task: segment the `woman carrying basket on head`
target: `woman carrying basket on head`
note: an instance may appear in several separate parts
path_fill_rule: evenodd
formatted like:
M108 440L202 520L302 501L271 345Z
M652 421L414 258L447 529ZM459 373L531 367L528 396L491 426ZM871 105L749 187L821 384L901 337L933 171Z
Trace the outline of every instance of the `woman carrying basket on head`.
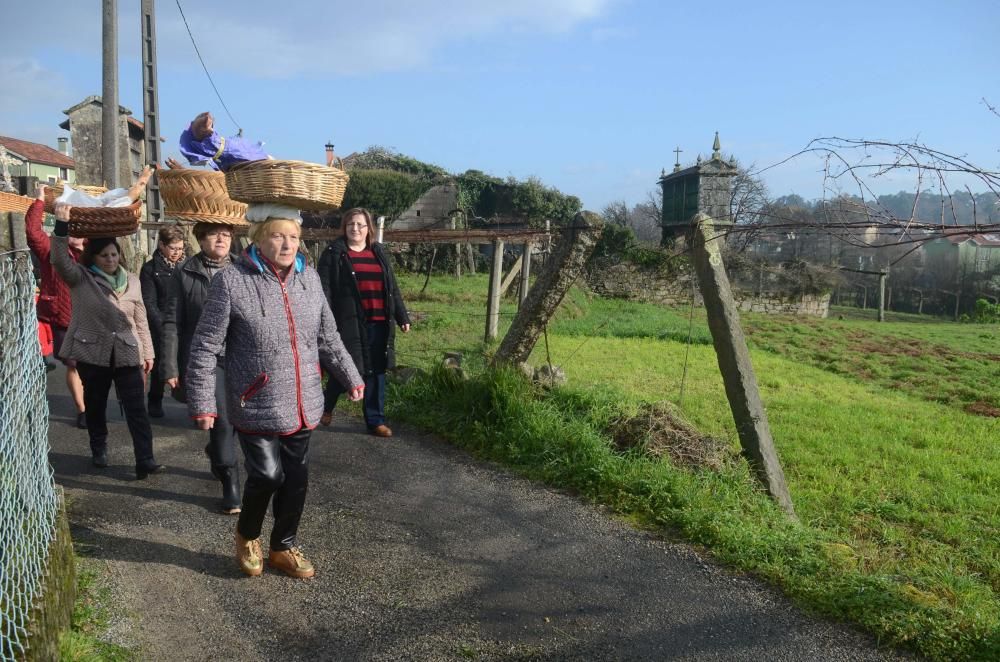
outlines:
M72 304L71 321L59 356L75 361L83 385L87 425L94 466L101 468L108 466L106 406L111 383L115 384L133 443L136 477L141 480L164 469L154 459L152 430L145 406L145 376L152 370L154 355L139 279L121 266L119 246L113 237L90 238L77 265L68 254L68 238L71 209L69 205L58 203L55 207L56 223L52 241L51 262L70 289Z
M320 365L346 387L353 401L363 398L364 385L341 341L317 274L298 251L301 233L299 211L275 205L251 205L246 218L256 222L249 233L252 243L241 257L213 277L190 348L185 385L189 411L200 429L211 430L219 414L216 398L217 358L225 347L224 372L227 413L241 440L247 475L236 533L236 555L241 571L253 577L262 574L261 528L269 503L273 503L274 524L270 536L269 565L292 577L311 578L316 571L295 545L308 483L308 450L310 436L323 411Z
M234 228L230 225L200 222L194 226L193 233L202 249L174 270L172 296L168 301L163 316L163 355L161 359L164 380L173 390L175 396L182 392L187 380L186 372L193 337L207 299L210 284L214 276L238 258L231 254ZM212 474L222 483L222 511L226 514L239 514L241 507L239 476L235 437L226 415L226 406L224 369L225 347L217 358L215 389L215 411L217 418L209 431L209 441L205 450L210 462Z

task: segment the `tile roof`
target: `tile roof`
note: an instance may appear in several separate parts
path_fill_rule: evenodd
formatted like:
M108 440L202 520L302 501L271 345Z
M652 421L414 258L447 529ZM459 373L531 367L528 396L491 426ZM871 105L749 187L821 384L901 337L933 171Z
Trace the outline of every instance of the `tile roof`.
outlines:
M977 233L964 230L957 232L946 232L943 238L953 244L960 244L970 240L978 246L1000 247L1000 234L996 233Z
M4 145L9 151L31 162L62 167L75 168L74 160L55 149L42 144L27 141L9 137L0 136L0 144Z

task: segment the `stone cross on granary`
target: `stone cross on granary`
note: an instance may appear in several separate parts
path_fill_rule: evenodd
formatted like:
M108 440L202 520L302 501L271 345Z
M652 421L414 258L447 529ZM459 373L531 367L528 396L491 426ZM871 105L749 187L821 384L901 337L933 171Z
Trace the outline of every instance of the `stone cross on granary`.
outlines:
M10 157L4 145L0 145L0 190L11 193L16 193L9 170L9 166L19 164L20 162Z
M730 179L737 173L736 163L722 159L719 137L716 132L711 159L703 162L699 156L695 166L665 174L658 180L663 192L662 217L662 244L672 245L676 237L683 235L687 238L705 307L719 366L744 455L769 494L790 516L795 517L793 505L773 442L765 409L761 401L755 375L722 257L719 228L731 225Z

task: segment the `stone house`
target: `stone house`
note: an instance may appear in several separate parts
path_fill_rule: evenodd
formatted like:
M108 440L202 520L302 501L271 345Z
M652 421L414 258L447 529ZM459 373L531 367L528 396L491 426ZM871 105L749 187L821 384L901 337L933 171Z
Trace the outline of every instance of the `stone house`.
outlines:
M100 96L92 95L63 112L69 117L58 126L71 132L72 155L76 165L76 177L78 182L85 185L109 185L108 178L104 176L102 162L102 101ZM145 132L143 123L131 117L133 111L119 105L119 171L117 179L117 186L127 187L137 178L146 162L144 138Z
M946 231L945 236L926 243L923 248L928 262L945 273L986 274L1000 268L1000 233L971 233L959 227L953 231Z
M68 154L67 138L59 138L59 150L46 145L10 137L0 136L0 145L6 149L7 157L7 171L14 179L36 178L42 182L53 183L64 181L71 183L76 182L75 161ZM25 195L31 192L21 190Z

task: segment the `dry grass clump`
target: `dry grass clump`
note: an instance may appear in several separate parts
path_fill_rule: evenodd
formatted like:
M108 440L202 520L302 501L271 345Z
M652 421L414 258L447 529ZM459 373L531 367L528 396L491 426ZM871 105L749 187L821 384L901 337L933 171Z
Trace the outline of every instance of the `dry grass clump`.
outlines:
M610 423L608 431L617 449L622 452L637 449L649 456L657 458L668 457L675 466L697 469L720 470L735 457L735 452L725 441L701 434L693 427L681 419L669 404L660 402L642 405L635 416L618 418Z

